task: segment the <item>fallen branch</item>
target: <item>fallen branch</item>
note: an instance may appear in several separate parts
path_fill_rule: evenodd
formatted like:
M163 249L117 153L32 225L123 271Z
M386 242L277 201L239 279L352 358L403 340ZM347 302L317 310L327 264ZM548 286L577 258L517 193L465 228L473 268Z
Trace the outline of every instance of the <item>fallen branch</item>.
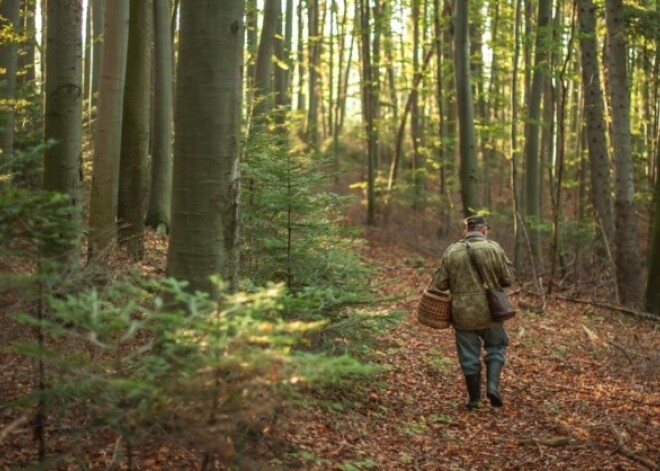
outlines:
M622 435L616 427L612 424L610 424L610 428L617 441L617 449L616 451L627 457L644 465L650 469L659 470L660 466L656 463L650 459L635 453L625 444L625 441Z
M557 436L559 437L545 438L530 438L520 439L519 442L521 444L530 444L552 446L564 446L570 444L570 440L569 437L563 436Z
M548 295L551 298L579 304L586 304L627 314L650 321L660 322L660 316L646 312L637 310L624 306L601 301L580 299L556 294ZM523 292L527 294L543 298L543 295L529 290L518 290L518 292Z
M24 415L15 420L6 427L0 431L0 445L4 440L4 439L16 429L20 427L28 422L28 417Z

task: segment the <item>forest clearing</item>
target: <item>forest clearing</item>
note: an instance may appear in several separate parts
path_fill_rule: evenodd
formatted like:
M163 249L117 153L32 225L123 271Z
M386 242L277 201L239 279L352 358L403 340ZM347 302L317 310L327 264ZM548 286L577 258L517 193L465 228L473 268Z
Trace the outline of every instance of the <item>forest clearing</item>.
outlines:
M0 470L362 471L367 470L659 470L660 462L660 11L655 0L0 0ZM416 314L426 286L451 299L452 329L428 329ZM503 323L489 300L492 292L512 299L518 314Z

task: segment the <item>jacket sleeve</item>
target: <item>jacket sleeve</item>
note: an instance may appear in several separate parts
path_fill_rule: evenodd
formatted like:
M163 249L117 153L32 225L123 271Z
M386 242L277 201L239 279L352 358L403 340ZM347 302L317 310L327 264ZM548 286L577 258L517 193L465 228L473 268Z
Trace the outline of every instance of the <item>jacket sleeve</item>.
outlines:
M515 279L515 275L512 262L508 258L506 254L503 249L500 249L500 259L499 268L500 266L499 280L500 286L504 287L508 287L514 284Z
M450 277L448 256L449 248L444 254L441 259L440 266L434 275L434 287L439 290L442 291L450 290Z

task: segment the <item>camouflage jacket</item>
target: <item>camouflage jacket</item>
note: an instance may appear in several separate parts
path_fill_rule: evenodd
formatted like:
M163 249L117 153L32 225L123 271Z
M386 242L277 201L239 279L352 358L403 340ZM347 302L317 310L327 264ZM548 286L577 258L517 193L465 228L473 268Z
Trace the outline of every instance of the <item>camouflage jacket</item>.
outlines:
M480 266L489 287L507 287L512 285L514 281L514 273L512 264L499 244L484 237L480 232L470 232L465 239L457 242L449 246L443 255L440 265L434 276L434 286L440 290L450 290L452 297L452 324L457 329L465 329L469 330L489 328L497 324L490 320L490 316L484 288L476 271L472 265L468 255L465 240L470 242L476 263Z

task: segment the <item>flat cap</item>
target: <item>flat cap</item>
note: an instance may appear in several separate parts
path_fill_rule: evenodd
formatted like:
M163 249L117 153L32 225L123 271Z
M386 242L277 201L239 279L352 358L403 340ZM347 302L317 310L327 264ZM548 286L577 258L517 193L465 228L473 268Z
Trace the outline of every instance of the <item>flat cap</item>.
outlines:
M485 216L477 215L473 215L468 217L463 221L468 229L474 228L481 225L486 225L489 229L490 227Z

